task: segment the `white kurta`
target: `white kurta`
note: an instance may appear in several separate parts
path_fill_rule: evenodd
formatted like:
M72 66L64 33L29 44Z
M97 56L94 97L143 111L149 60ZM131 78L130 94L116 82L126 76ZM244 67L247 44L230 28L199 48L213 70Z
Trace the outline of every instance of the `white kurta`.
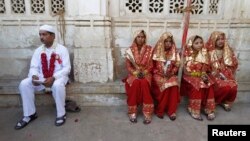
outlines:
M35 103L35 99L34 92L43 90L45 88L43 85L35 86L32 83L32 77L33 75L37 75L40 79L43 79L43 76L41 60L41 52L45 52L47 56L48 65L49 67L49 63L50 57L53 52L60 56L61 61L61 65L57 59L55 62L55 68L53 76L55 80L51 88L53 97L55 101L56 105L57 113L57 117L61 117L62 116L66 113L65 110L65 104L66 92L65 85L67 84L68 80L68 76L70 72L71 68L69 53L66 47L63 46L55 43L53 46L48 49L43 46L45 45L43 45L36 49L32 57L30 67L28 78L22 80L19 86L19 90L22 98L23 108L23 112L24 116L29 116L35 113L36 112Z

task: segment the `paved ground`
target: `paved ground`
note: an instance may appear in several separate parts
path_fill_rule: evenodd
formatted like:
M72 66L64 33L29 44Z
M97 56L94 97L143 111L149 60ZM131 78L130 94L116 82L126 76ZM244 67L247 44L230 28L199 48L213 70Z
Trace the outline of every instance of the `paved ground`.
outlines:
M221 107L217 107L217 118L213 121L207 121L203 115L205 121L197 121L191 118L186 111L184 104L180 105L178 112L178 117L176 121L170 121L167 116L163 119L160 119L154 116L151 125L144 125L142 116L139 116L137 124L130 124L126 115L126 106L102 107L82 107L82 111L79 113L68 113L66 123L61 127L54 126L55 114L55 108L50 106L37 108L38 115L39 117L25 128L21 130L15 130L14 126L16 122L22 115L22 110L20 107L12 108L0 108L0 141L165 141L169 140L174 141L207 141L207 124L250 124L250 103L236 103L231 112L225 112Z

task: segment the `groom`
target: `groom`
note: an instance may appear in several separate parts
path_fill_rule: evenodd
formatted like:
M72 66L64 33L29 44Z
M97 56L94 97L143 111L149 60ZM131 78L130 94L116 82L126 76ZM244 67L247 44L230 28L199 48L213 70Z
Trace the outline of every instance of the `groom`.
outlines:
M69 54L67 48L55 42L55 30L52 26L48 25L44 25L40 27L39 32L40 39L43 44L36 49L32 57L29 71L28 78L22 80L19 86L19 89L22 100L23 110L23 115L22 119L17 122L15 129L21 129L37 118L35 103L35 97L34 92L42 90L49 87L51 88L53 97L55 101L56 105L57 114L56 115L55 125L60 126L64 124L66 120L65 104L66 92L65 86L68 80L68 76L70 72L71 68Z

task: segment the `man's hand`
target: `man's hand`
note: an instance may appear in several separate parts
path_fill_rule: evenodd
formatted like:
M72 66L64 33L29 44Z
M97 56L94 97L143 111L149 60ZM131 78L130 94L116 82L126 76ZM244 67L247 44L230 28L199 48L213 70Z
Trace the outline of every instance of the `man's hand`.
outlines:
M33 75L32 78L32 84L35 86L41 85L40 84L33 81L34 80L39 80L39 77L35 75Z
M45 80L43 85L46 87L51 87L52 86L55 79L54 77L50 77Z

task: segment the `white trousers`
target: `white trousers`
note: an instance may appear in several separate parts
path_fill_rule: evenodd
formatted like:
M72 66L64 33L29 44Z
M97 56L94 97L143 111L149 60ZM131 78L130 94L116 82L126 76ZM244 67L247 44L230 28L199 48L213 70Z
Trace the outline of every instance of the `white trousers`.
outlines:
M32 80L31 78L27 78L23 80L22 80L19 86L19 90L21 95L23 107L23 115L25 116L29 116L35 113L36 112L35 101L35 97L34 92L36 91L40 91L46 88L43 85L35 86L32 84ZM63 77L54 81L54 82L51 88L53 97L55 101L56 105L57 115L57 117L61 117L62 116L66 113L65 110L65 106L66 90L65 86L68 80L68 78L67 77Z

